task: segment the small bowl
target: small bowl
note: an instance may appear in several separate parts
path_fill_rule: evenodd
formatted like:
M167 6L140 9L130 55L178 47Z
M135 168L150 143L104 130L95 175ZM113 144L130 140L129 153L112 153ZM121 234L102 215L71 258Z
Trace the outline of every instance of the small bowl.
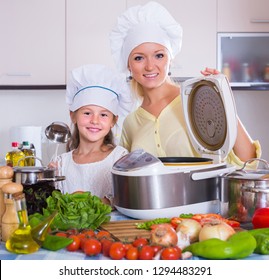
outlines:
M67 143L71 136L71 133L69 127L65 123L61 122L54 122L46 128L45 133L46 137L51 141L58 143Z

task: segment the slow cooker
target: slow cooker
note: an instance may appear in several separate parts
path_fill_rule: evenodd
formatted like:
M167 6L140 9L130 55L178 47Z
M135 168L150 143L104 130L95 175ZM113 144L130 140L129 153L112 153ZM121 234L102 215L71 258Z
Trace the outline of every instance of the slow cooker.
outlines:
M228 195L221 178L222 174L234 171L235 167L225 163L224 159L231 150L235 142L237 133L237 120L235 104L230 86L226 76L220 74L189 79L181 84L182 107L189 135L193 146L201 156L201 160L194 158L194 164L188 164L192 161L183 157L183 162L178 158L172 162L163 158L157 158L143 150L136 150L124 156L115 163L112 169L114 197L114 204L117 210L123 214L136 219L149 219L178 216L183 213L220 213L225 216L228 212Z

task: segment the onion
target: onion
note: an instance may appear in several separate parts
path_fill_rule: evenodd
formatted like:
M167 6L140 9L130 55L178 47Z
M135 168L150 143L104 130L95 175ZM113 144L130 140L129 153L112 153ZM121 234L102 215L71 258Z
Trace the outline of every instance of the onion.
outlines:
M176 231L179 232L179 231L188 236L190 243L192 243L199 240L199 234L202 227L199 222L193 219L183 219L181 223L177 226Z
M150 237L152 245L159 245L167 247L170 246L176 246L178 241L177 233L176 232L172 225L168 224L159 224L155 226L154 227L151 231L151 237Z
M232 235L235 233L235 230L230 226L226 223L220 221L219 223L215 224L205 224L202 228L199 234L199 241L207 240L208 239L213 238L217 238L222 240L225 241Z

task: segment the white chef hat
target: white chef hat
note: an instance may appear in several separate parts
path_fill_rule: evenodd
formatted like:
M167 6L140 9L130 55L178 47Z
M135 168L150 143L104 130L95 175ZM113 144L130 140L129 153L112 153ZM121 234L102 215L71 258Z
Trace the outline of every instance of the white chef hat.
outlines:
M128 58L132 50L139 45L146 42L151 42L161 44L167 48L172 58L180 51L182 42L182 34L183 32L181 27L164 7L155 2L149 2L143 6L140 5L131 7L125 11L122 15L118 17L117 24L111 32L110 35L110 41L112 56L114 57L116 64L120 71L124 72L127 70Z
M115 115L119 115L124 118L133 108L134 104L128 84L127 84L123 75L111 69L104 65L98 64L90 64L88 65L84 65L71 71L70 82L67 84L66 101L69 106L70 111L75 111L83 106L90 105L95 105L103 107L110 111Z

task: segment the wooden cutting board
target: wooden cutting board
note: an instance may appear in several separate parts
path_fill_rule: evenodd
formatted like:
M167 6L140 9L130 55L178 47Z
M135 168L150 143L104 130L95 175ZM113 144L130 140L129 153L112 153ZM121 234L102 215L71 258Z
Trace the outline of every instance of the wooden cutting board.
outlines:
M120 221L112 221L107 223L101 224L103 225L98 228L104 230L105 230L111 233L112 237L123 242L131 242L137 238L140 237L150 238L150 232L149 230L137 229L136 224L145 222L148 220L122 220Z

